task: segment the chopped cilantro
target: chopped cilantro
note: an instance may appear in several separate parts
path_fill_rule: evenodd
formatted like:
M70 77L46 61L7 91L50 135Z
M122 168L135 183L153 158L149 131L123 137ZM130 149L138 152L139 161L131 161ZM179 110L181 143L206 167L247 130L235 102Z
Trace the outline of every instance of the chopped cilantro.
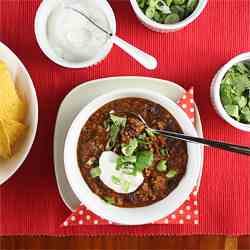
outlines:
M138 146L138 142L136 138L132 139L129 142L129 144L123 144L121 149L122 153L126 156L131 156L137 148Z
M135 165L137 171L142 172L145 168L150 166L153 163L154 157L153 153L150 151L141 151L137 153L137 157Z
M220 89L220 93L221 101L227 114L236 120L245 123L250 123L247 106L249 106L250 100L249 93L250 95L250 65L247 63L238 63L230 68L224 77L221 83Z

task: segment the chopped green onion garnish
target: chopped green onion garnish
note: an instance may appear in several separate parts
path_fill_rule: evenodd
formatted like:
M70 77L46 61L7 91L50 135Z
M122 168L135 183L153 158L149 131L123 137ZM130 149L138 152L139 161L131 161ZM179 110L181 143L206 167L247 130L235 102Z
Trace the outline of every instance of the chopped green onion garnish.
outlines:
M121 182L120 178L117 177L113 175L111 178L112 178L112 182L117 185L121 184Z
M136 138L132 139L129 142L129 144L123 144L121 149L122 153L126 156L131 156L137 148L138 147L138 143Z
M101 169L98 167L94 167L96 168L91 168L90 173L91 177L94 178L99 177L101 174Z
M111 125L109 131L109 139L106 146L106 150L112 150L115 146L117 139L118 136L121 129L122 127L123 129L126 125L127 118L117 116L111 113L110 112L110 117Z
M158 171L163 172L167 170L167 161L165 160L160 160L160 161L157 165L156 167Z
M104 197L105 202L107 202L107 203L112 205L115 204L114 198L113 197L109 197L108 196Z
M148 128L145 130L149 137L155 137L153 136L160 134L152 129Z
M130 185L131 184L127 181L123 181L122 184L122 188L124 192L128 192Z
M118 126L123 127L127 126L126 125L127 118L125 117L120 117L111 113L110 114L110 118L112 122Z
M169 170L167 174L166 175L167 178L172 178L176 176L177 175L177 171L175 170Z
M164 156L168 154L168 150L165 148L160 148L160 153L163 157Z

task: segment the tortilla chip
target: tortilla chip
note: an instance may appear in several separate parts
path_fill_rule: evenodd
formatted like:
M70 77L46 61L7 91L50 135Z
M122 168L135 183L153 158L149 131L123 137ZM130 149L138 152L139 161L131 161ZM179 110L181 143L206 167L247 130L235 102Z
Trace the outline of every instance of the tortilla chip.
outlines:
M17 94L15 87L15 85L7 68L6 64L1 61L0 62L0 118L1 118L9 120L15 120L21 122L24 120L26 111L26 107L25 103L21 100Z
M4 128L3 122L4 121L0 120L0 157L1 157L5 159L9 159L11 156L11 149L8 137Z
M0 119L0 122L1 120L4 127L6 134L8 138L9 142L11 148L22 138L26 130L26 126L23 124L13 120L10 120Z

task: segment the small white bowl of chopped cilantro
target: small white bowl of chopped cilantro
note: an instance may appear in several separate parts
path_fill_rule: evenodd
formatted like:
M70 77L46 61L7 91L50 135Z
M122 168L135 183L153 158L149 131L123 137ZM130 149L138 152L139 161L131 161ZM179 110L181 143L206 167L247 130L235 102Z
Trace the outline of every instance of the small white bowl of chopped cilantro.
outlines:
M207 0L130 0L133 9L136 15L141 22L147 27L152 30L159 32L171 32L179 30L185 27L196 19L201 13L207 4Z
M250 52L239 55L232 59L219 70L215 76L212 82L211 89L211 96L212 102L218 114L226 121L233 126L241 130L245 131L250 132Z

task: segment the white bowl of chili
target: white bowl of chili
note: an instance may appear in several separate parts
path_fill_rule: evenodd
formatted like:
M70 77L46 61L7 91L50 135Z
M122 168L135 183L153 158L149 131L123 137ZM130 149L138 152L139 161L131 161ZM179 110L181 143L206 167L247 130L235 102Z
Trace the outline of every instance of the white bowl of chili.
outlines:
M175 103L166 97L152 91L141 89L125 89L108 93L97 98L83 108L81 112L77 115L68 131L65 142L64 155L65 171L69 182L74 192L81 202L90 210L99 216L115 223L130 225L140 225L154 222L174 212L178 207L184 203L195 186L200 173L201 149L200 145L196 144L187 143L187 158L186 171L179 183L177 187L161 200L146 206L129 208L115 206L107 203L92 191L82 176L79 166L77 153L78 149L78 143L81 132L87 121L95 112L106 104L113 101L129 97L140 98L153 102L159 105L170 113L178 123L182 131L186 134L193 136L198 136L192 123L184 111Z

